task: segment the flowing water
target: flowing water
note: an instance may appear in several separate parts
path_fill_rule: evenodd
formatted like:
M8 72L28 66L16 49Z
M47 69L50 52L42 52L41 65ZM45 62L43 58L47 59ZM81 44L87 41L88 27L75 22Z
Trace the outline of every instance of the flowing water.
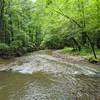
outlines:
M61 60L60 58L56 58L49 54L48 53L47 51L37 51L39 52L35 52L23 57L17 58L11 62L7 64L2 64L0 74L0 100L100 100L100 70L99 66L93 65L84 64L66 61ZM6 68L10 69L7 71L8 70L5 71Z

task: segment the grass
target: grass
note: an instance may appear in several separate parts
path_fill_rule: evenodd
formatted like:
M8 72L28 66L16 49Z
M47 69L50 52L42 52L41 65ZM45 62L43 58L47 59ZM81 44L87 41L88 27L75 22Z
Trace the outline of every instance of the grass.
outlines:
M64 53L69 53L77 55L86 56L88 55L89 57L89 55L92 56L93 56L92 50L90 49L84 48L80 51L76 50L73 50L73 48L67 47L66 46L63 50ZM96 53L99 57L100 55L100 49L96 49Z
M62 50L66 53L67 52L71 53L69 52L72 52L73 48L67 47L66 47Z
M99 62L100 64L100 49L96 49L96 53L97 57L96 60L93 55L92 50L88 48L84 48L80 51L76 50L73 50L73 48L67 47L66 46L63 50L64 53L70 53L70 54L83 56L91 62Z

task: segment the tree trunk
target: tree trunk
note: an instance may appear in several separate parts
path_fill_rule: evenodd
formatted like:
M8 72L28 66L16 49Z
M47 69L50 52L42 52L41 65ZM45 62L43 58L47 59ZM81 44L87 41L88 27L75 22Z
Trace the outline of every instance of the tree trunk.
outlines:
M4 26L3 18L4 14L4 4L5 4L4 0L1 0L0 3L0 40L1 42L5 42L5 39Z
M94 43L93 43L87 33L86 35L89 42L93 53L95 58L97 58L94 46Z
M78 48L79 51L81 51L81 47L79 43L77 42L75 38L72 37L73 42L75 43Z

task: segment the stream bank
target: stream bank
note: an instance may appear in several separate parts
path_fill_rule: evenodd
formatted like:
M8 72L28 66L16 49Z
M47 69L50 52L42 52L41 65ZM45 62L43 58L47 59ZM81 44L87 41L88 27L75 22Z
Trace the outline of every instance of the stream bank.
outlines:
M84 63L82 62L87 63L98 65L100 65L100 60L96 59L95 59L92 57L90 57L86 55L81 55L77 54L79 55L75 54L74 54L70 52L64 52L64 50L55 50L53 53L54 58L55 57L58 57L62 59L68 60L71 61Z

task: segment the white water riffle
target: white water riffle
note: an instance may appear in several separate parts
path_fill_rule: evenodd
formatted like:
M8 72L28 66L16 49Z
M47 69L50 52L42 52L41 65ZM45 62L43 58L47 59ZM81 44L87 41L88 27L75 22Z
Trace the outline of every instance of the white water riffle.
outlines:
M17 65L17 64L13 66L12 67L12 71L13 71L25 74L31 74L35 72L41 71L42 72L47 72L57 74L61 73L64 74L80 75L95 76L97 76L95 75L99 72L95 69L93 68L88 67L90 66L85 66L78 64L71 63L63 61L61 61L61 60L51 56L50 55L42 54L41 55L37 54L37 55L32 56L32 58L28 60L31 60L24 63L24 60L23 63L21 65Z

